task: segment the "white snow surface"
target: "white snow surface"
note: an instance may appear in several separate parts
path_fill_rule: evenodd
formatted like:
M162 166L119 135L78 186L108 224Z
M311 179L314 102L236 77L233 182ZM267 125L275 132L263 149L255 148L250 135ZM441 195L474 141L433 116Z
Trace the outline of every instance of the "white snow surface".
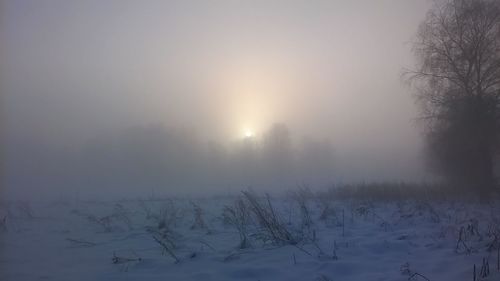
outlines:
M348 201L330 200L326 218L319 219L324 207L319 199L311 198L306 202L311 219L310 232L312 239L299 239L296 245L259 240L261 230L254 220L248 227L250 247L243 249L238 248L240 237L236 228L223 219L223 206L234 204L234 196L190 199L180 198L147 200L97 201L19 202L3 202L0 206L0 219L5 218L5 223L0 226L0 280L197 280L209 281L236 280L424 280L440 281L473 280L474 264L478 280L500 280L498 268L498 248L500 243L494 239L500 232L500 204L489 204L450 202L419 202L415 201L385 202ZM286 228L297 237L303 226L301 210L297 202L289 198L272 197L271 201ZM168 227L175 245L172 249L180 261L176 262L153 238L154 229L159 229L157 217L168 212L171 217ZM203 225L196 224L194 203L201 208ZM489 276L479 276L484 259L489 263ZM459 242L461 229L463 243Z

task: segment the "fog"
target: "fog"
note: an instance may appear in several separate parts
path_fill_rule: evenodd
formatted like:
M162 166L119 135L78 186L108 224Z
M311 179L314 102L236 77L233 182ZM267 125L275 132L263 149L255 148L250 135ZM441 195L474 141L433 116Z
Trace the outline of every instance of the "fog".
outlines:
M417 112L410 90L401 80L402 69L414 65L411 42L431 3L423 0L334 1L13 1L0 1L0 45L1 183L4 196L21 197L34 194L38 197L77 196L147 196L154 194L233 192L249 187L277 190L304 185L319 187L340 183L367 181L424 181L429 178L422 162L422 139L415 120Z

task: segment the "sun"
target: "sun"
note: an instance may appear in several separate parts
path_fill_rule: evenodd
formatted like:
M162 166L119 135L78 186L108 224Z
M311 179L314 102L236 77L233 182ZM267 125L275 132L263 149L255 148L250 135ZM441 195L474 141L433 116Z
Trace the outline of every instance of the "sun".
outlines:
M254 136L254 132L253 131L249 129L245 129L244 132L244 137L247 138L252 138Z

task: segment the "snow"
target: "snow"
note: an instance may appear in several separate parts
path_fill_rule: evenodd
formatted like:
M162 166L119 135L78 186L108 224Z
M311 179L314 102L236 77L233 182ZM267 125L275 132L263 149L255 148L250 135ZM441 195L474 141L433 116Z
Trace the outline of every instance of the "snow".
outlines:
M261 228L257 227L255 221L248 226L248 234L251 247L239 250L240 237L236 228L225 221L222 215L224 206L233 204L235 197L194 198L183 198L147 200L31 202L3 202L0 206L0 219L6 216L5 228L0 227L0 280L244 280L426 280L472 280L475 265L478 280L500 280L500 273L497 268L499 241L494 242L500 231L500 209L498 204L406 201L392 202L341 201L333 199L329 201L330 209L325 219L319 219L324 207L317 198L306 199L311 219L312 240L302 239L295 245L258 240ZM285 226L295 235L304 230L301 210L295 200L284 196L271 199ZM173 251L180 261L176 262L152 237L160 229L157 217L168 212L169 237L175 244ZM485 278L479 277L484 257L488 260L490 275ZM195 206L200 206L203 225L196 221Z

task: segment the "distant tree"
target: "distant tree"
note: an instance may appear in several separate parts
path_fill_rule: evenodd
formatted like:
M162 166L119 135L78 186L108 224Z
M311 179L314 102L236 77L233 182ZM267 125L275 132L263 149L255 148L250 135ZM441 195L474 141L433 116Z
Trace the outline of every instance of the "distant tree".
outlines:
M312 139L304 139L300 147L298 163L300 169L300 173L302 173L305 180L309 183L313 183L324 184L331 180L333 176L335 163L334 150L332 144L329 140L322 140L320 141Z
M262 149L263 159L265 163L264 167L267 171L267 175L275 179L283 179L287 177L291 171L294 159L293 160L292 142L290 132L286 124L282 123L274 123L264 135L263 138Z
M234 144L232 158L232 163L228 168L232 175L236 178L233 179L240 184L247 185L254 185L255 181L258 177L258 147L256 141L254 137L249 137L238 140Z
M407 73L417 91L416 96L422 110L421 119L425 124L430 156L439 172L454 183L476 188L485 195L495 184L495 180L493 167L499 141L500 115L500 0L448 0L438 2L429 12L425 20L420 26L414 48L419 64L416 70Z

